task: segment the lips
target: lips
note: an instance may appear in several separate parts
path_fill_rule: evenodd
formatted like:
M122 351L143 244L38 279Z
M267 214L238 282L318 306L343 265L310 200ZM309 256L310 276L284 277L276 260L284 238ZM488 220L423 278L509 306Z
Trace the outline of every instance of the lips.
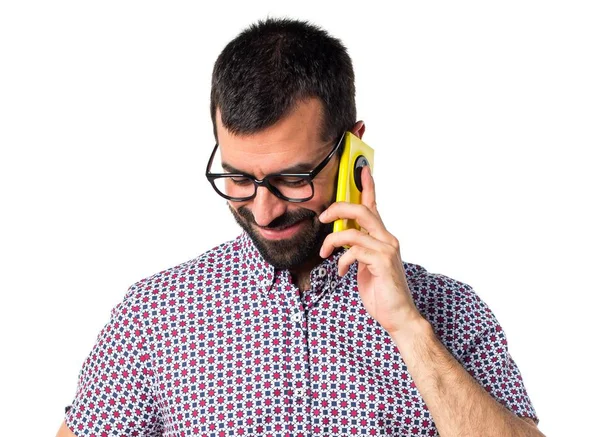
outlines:
M277 231L281 231L285 229L289 228L296 225L301 222L296 222L296 223L289 225L283 226L285 227L269 228L265 228L263 229Z
M305 220L300 221L286 227L274 228L259 228L260 232L262 236L268 239L277 239L288 238L294 235L299 228Z

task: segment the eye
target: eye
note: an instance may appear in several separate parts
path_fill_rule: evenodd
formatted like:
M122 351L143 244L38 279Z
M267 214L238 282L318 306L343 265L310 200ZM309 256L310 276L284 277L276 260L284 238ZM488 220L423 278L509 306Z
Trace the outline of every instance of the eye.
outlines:
M309 182L306 178L291 176L278 176L270 180L271 184L279 186L285 186L291 188L296 188L305 186L309 184Z
M229 178L234 184L240 186L247 185L252 183L249 178L240 176L239 177L233 176Z

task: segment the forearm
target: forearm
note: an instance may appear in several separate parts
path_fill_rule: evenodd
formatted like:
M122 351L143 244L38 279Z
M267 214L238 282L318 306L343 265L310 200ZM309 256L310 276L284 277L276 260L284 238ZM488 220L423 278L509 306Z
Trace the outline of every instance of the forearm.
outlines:
M392 338L398 348L417 387L430 411L439 433L441 437L466 436L543 436L537 428L527 423L515 415L489 395L449 352L436 336L431 325L423 319L414 323L412 328L402 333L392 333Z

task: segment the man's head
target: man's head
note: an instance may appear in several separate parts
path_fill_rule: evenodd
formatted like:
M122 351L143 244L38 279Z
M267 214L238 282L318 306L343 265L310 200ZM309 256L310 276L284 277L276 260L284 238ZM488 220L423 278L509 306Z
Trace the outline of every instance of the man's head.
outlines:
M228 44L217 59L213 73L211 95L211 115L223 167L230 171L235 169L261 179L270 173L291 172L289 168L306 171L312 170L328 155L343 132L350 130L361 136L364 130L362 123L355 123L354 76L351 61L343 45L324 31L307 23L286 19L278 20L268 19L249 27ZM319 223L318 215L335 200L337 169L339 155L333 157L313 181L315 195L308 201L294 204L279 198L264 187L258 187L255 198L244 202L229 202L229 206L237 222L249 235L265 259L277 268L293 268L316 259L322 242L333 226ZM296 225L281 231L274 230Z

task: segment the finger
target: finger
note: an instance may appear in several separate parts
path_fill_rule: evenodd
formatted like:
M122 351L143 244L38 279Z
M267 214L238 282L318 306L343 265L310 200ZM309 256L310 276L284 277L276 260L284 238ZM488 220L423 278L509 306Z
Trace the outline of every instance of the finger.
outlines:
M337 247L358 245L375 251L382 250L384 243L363 232L353 229L342 231L329 234L324 240L319 254L323 258L329 257Z
M342 255L338 261L338 275L343 276L348 272L352 264L356 261L366 265L371 273L377 276L385 269L376 267L380 264L385 264L382 254L369 248L357 245L352 247Z
M363 188L361 195L361 204L365 205L371 210L378 215L376 205L376 199L374 181L371 170L370 166L366 166L362 168L361 175L361 180Z
M336 202L331 205L319 216L319 220L324 223L328 223L340 219L354 219L360 227L364 229L371 235L379 239L388 239L387 231L379 216L365 205L361 204L359 205L347 202Z
M358 246L353 246L340 257L338 261L338 274L341 278L348 272L352 264L357 260L355 252L358 249L354 249L354 247L360 247Z

